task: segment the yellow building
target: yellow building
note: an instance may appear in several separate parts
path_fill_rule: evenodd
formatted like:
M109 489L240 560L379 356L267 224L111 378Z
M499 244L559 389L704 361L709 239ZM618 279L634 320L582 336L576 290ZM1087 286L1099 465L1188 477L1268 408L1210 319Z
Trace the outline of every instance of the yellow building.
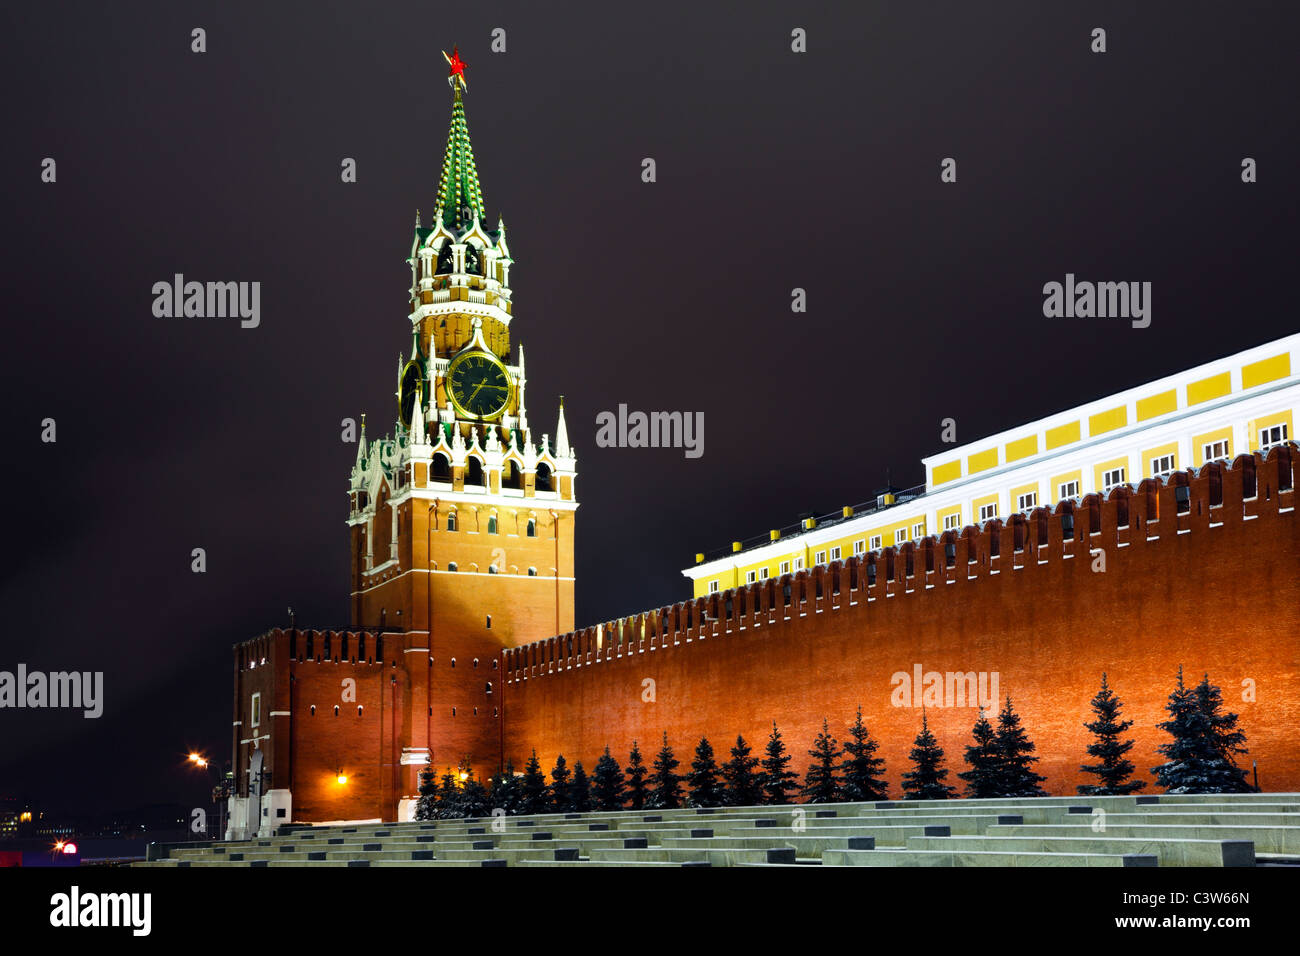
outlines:
M1294 418L1300 403L1300 334L1295 334L922 459L926 478L924 485L890 493L831 515L805 518L797 526L771 531L761 538L735 542L722 554L699 554L695 566L684 570L698 596L870 552L1096 492L1106 494L1118 486L1173 473L1294 439Z

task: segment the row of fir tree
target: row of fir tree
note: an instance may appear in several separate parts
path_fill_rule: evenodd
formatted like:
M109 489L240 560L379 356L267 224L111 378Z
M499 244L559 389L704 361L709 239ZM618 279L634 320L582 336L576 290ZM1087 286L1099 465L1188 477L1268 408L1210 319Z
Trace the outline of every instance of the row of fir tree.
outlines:
M607 746L589 775L580 761L570 766L560 754L547 779L534 750L521 775L510 765L484 785L467 762L437 778L431 767L422 771L417 820L486 816L498 809L513 814L791 804L796 797L810 803L855 802L888 799L885 762L865 725L861 706L842 746L830 733L826 719L808 752L812 760L802 783L790 768L792 758L774 721L762 758L755 756L749 743L740 735L721 766L708 739L699 740L688 773L678 773L680 763L665 737L649 766L634 740L626 766L620 766ZM1237 727L1238 715L1224 711L1220 690L1205 677L1196 687L1186 687L1180 667L1177 684L1165 707L1169 718L1157 725L1172 738L1157 748L1167 761L1151 770L1158 784L1168 793L1220 793L1253 791L1233 755L1245 753L1245 735ZM1035 748L1007 696L995 725L981 708L963 757L968 769L958 774L969 798L1042 797L1044 777L1033 770ZM1121 719L1122 704L1102 675L1100 692L1090 701L1095 718L1084 725L1096 738L1086 749L1095 762L1080 767L1098 782L1077 787L1082 795L1126 795L1144 789L1146 782L1130 779L1135 769L1127 754L1134 742L1124 736L1134 722ZM958 793L948 782L945 753L922 714L922 726L909 755L911 769L902 774L903 799L948 799Z

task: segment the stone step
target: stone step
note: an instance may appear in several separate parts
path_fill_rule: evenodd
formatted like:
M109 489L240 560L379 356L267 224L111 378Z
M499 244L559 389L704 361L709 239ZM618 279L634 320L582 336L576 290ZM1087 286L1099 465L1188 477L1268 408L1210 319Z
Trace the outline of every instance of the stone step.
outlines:
M664 861L680 864L696 861L706 861L713 866L722 867L755 864L783 863L793 865L799 861L793 848L733 849L715 848L707 844L698 848L687 848L609 849L592 851L591 861L617 861L631 864ZM820 863L820 857L814 859Z
M905 847L908 838L914 836L944 836L951 832L948 826L924 826L896 825L857 828L850 833L818 833L810 832L799 834L779 833L768 835L757 829L752 836L715 836L710 842L710 847L722 849L763 849L773 847L794 847L804 856L820 856L825 849L856 849L850 841L874 841L875 846ZM694 840L666 837L660 841L663 847L690 847Z
M1187 826L1154 824L1132 825L1110 825L1109 821L1100 835L1122 838L1178 840L1248 840L1253 842L1257 852L1284 853L1300 853L1300 827L1206 826ZM1025 825L1016 826L992 826L985 835L992 836L1088 836L1094 832L1090 826L1038 825Z
M845 850L829 850L822 855L824 866L998 866L1100 867L1157 866L1159 861L1155 855L1094 854L1083 853L971 851L891 849L869 851Z
M983 850L1018 853L1029 852L1156 855L1162 866L1255 866L1254 844L1249 841L1127 839L1095 835L1084 837L1034 837L1014 838L998 836L956 836L948 838L909 838L907 849L935 851Z

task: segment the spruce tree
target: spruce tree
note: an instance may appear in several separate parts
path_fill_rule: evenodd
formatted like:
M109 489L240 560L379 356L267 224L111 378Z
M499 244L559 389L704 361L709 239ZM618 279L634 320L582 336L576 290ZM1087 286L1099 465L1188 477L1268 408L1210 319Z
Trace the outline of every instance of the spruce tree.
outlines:
M504 771L495 775L492 779L490 791L490 803L492 809L503 809L508 816L520 813L523 797L521 778L516 776L512 762L507 763Z
M982 798L1003 796L1000 789L1002 781L1000 752L997 746L995 730L981 707L972 732L973 743L965 748L964 759L971 769L957 775L966 782L966 796L974 798Z
M785 750L785 746L777 725L773 721L773 728L765 749L766 756L762 760L761 786L766 798L766 803L774 805L788 805L790 791L797 789L797 775L788 769L792 758Z
M520 812L524 814L535 814L548 812L550 808L550 797L548 788L535 749L526 765L522 781L522 796Z
M956 794L956 789L944 782L949 772L944 766L945 753L928 727L928 720L923 710L923 728L915 739L914 746L909 755L915 769L902 774L902 787L905 799L948 799Z
M663 746L655 757L651 779L655 786L647 799L646 807L658 809L673 809L682 806L681 776L674 771L680 764L669 745L665 731L663 738Z
M593 798L597 808L606 811L621 810L626 800L626 783L622 769L612 756L608 746L597 762L592 777Z
M585 812L592 809L590 781L580 760L574 762L572 780L570 786L570 795L569 804L572 812Z
M753 756L751 747L739 734L735 745L731 750L731 758L721 767L721 773L727 787L726 796L728 804L734 806L752 806L762 804L765 795L762 789L760 775L755 772L760 763L759 758Z
M691 791L687 805L693 807L721 807L725 801L725 790L719 778L719 769L716 763L714 750L707 738L702 737L696 749L687 781Z
M460 816L467 817L476 817L489 815L491 809L489 799L488 791L475 775L467 760L462 761L459 772L459 804Z
M463 817L464 813L460 810L460 793L456 783L456 777L448 766L440 779L437 802L434 812L436 819L451 819Z
M1078 785L1078 794L1092 796L1131 794L1146 787L1145 781L1128 781L1135 768L1126 755L1134 745L1133 739L1121 740L1121 736L1133 725L1133 720L1121 720L1122 703L1108 686L1107 675L1103 672L1100 690L1090 703L1096 719L1083 724L1097 739L1087 746L1087 753L1101 762L1082 765L1079 771L1096 775L1099 783Z
M570 784L571 772L563 755L559 753L554 767L551 772L551 790L553 802L553 809L558 812L569 812L572 808L572 796L570 792L571 782Z
M634 740L629 756L629 762L627 768L627 775L628 805L630 810L640 810L645 807L648 793L646 782L648 770L644 763L636 741Z
M823 727L815 739L814 746L808 753L813 758L806 775L805 782L800 794L810 803L821 803L838 802L842 800L842 781L837 773L837 761L842 753L835 738L829 733L828 722L824 717Z
M1040 759L1031 755L1035 750L1035 746L1029 738L1013 708L1009 694L1000 713L996 737L996 745L1000 758L1000 796L1019 797L1046 796L1039 784L1047 778L1035 772L1031 766Z
M873 801L887 799L888 784L884 777L885 759L875 756L879 745L870 735L863 721L862 707L859 705L855 722L849 729L850 739L843 744L845 758L840 767L843 778L842 799L851 802Z
M1250 789L1245 779L1245 771L1235 766L1232 754L1246 752L1242 746L1245 738L1236 728L1237 715L1219 713L1222 702L1218 689L1209 683L1208 674L1197 688L1186 688L1180 666L1177 685L1165 707L1171 718L1157 725L1174 739L1169 743L1160 745L1156 750L1168 758L1167 762L1151 769L1159 785L1171 794L1244 792Z
M420 821L426 821L434 819L436 807L438 790L435 773L430 766L426 766L420 773L419 777L420 781L418 790L419 796L416 807L415 820Z
M1247 781L1246 771L1236 766L1235 755L1248 753L1245 734L1237 728L1238 714L1220 711L1223 704L1220 688L1211 684L1207 672L1196 689L1198 702L1207 719L1212 747L1221 760L1219 777L1220 792L1253 792L1255 788Z

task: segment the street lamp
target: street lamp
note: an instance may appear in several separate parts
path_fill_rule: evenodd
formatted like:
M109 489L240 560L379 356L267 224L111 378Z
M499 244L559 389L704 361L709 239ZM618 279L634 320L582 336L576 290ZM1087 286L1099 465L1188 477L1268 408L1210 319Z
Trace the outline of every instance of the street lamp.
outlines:
M217 825L216 834L224 834L224 819L225 801L229 794L230 779L233 775L227 771L223 780L209 758L197 752L190 752L187 757L187 762L194 767L217 775L211 791L211 802L217 807ZM210 838L217 839L215 834Z

